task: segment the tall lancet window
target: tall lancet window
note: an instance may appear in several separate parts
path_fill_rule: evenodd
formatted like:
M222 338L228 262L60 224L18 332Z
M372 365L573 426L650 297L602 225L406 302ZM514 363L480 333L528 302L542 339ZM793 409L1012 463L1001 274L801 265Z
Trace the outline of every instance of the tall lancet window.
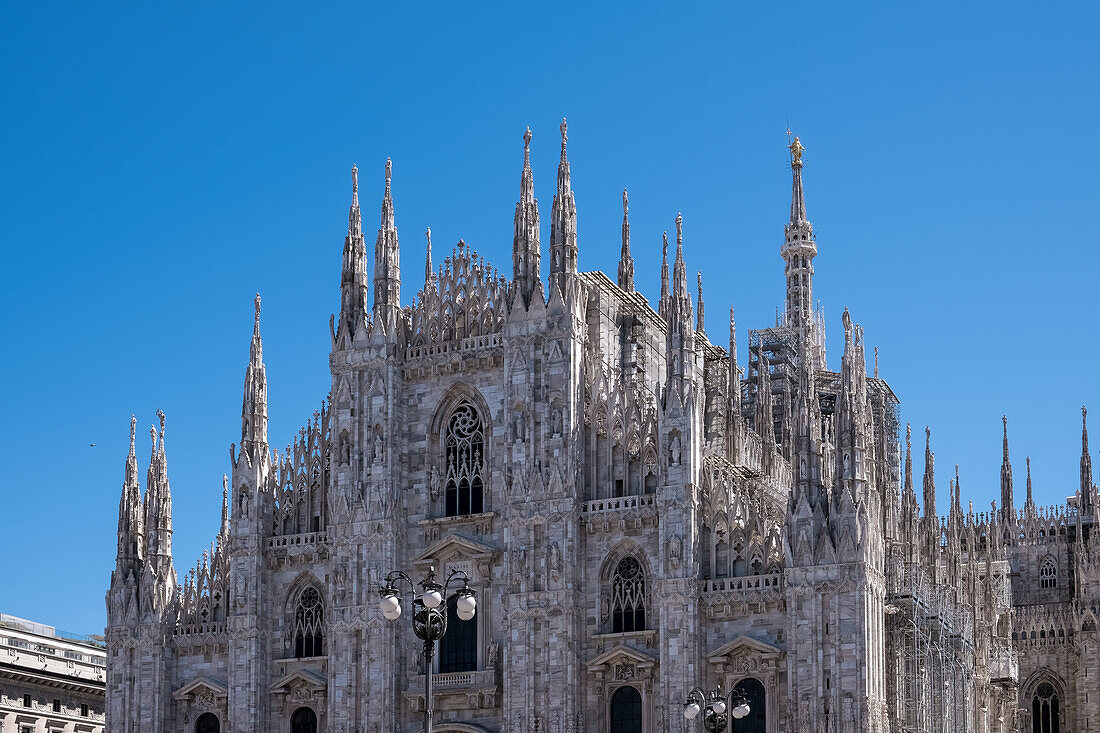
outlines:
M646 629L645 608L645 581L644 572L638 560L633 557L627 557L620 561L613 576L611 592L612 633L640 631Z
M445 488L446 516L458 516L481 513L483 509L484 432L480 414L470 402L464 401L453 412L447 423L444 441L445 457Z
M1032 733L1060 733L1059 699L1052 685L1048 682L1043 682L1037 688L1032 700Z
M1039 570L1040 587L1044 589L1052 589L1057 587L1057 567L1054 559L1049 557L1044 560Z
M323 603L319 593L314 587L307 587L300 595L295 609L294 628L295 650L295 657L299 658L319 656L323 656Z

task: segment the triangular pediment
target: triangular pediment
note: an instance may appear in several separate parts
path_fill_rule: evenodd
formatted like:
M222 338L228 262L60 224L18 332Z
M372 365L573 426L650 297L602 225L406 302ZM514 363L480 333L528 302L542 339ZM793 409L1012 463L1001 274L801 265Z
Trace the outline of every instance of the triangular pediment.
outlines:
M324 691L327 687L327 679L320 674L310 670L298 669L287 674L271 687L271 693L286 693L293 689L300 687L305 687L315 692Z
M455 559L481 561L491 560L497 553L494 548L486 544L458 535L451 534L438 540L412 560L414 565L423 566Z
M656 666L659 661L658 657L631 647L618 645L589 661L587 666L590 671L596 671L602 667L611 667L616 664L631 663L643 669Z
M722 662L734 657L751 655L770 656L778 656L782 654L783 650L773 645L751 636L740 635L729 642L723 645L708 655L708 662Z
M173 693L173 698L177 700L183 700L194 697L200 694L203 690L207 690L216 697L226 697L228 693L228 689L226 684L212 677L206 676L200 676L185 685Z

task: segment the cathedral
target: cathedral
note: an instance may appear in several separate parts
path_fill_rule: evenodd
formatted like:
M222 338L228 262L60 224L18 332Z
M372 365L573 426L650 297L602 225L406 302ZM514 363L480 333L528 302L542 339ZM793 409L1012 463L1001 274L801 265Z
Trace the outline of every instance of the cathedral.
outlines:
M117 559L107 594L107 729L113 732L413 733L423 726L426 672L431 672L437 733L651 733L704 731L702 719L685 719L685 701L692 688L736 690L750 709L729 727L738 733L972 732L1074 733L1100 729L1100 511L1083 412L1080 486L1058 507L1035 505L1028 466L1025 502L1016 504L1006 419L1000 500L984 511L963 503L956 467L945 511L937 509L932 435L924 428L920 486L914 477L912 432L900 419L899 398L867 359L863 330L845 309L843 353L827 361L823 312L812 296L816 242L803 191L804 147L790 143L791 203L779 250L784 269L785 305L773 324L747 331L747 361L738 363L732 308L728 345L705 330L701 274L690 297L682 216L664 242L660 295L654 304L635 288L627 194L624 190L621 253L616 275L579 271L577 217L563 120L545 275L527 130L509 277L460 241L435 269L428 231L424 290L402 303L399 241L388 160L370 279L355 168L340 280L340 311L330 319L330 391L281 452L270 443L258 296L243 393L240 441L230 446L219 533L194 567L178 575L172 552L172 507L163 412L153 428L144 491L139 476L134 419L119 509ZM388 622L379 609L380 589L392 570L420 579L432 568L440 578L464 571L476 596L477 613L467 621L453 614L434 658L426 662L407 616Z

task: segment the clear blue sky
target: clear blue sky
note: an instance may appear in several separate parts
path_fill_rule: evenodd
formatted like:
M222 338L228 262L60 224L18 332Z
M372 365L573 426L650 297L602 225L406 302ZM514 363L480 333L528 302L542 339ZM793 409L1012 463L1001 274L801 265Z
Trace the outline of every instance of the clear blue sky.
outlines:
M241 393L256 290L261 292L273 444L283 446L328 393L329 314L336 308L352 163L359 163L367 245L372 244L387 155L392 157L406 303L422 283L424 227L432 226L438 262L460 236L507 273L525 126L533 128L533 167L547 240L561 116L568 116L582 268L616 272L623 186L629 188L638 286L653 299L659 287L660 235L683 211L688 272L703 268L708 331L724 344L729 304L735 303L741 330L769 324L784 296L780 245L791 194L785 132L788 121L805 143L807 209L818 236L815 288L829 315L830 362L839 364L844 306L861 322L916 434L931 424L943 507L953 464L960 462L964 495L984 510L998 494L1002 413L1008 413L1018 498L1024 495L1024 455L1032 455L1037 500L1055 502L1077 489L1081 404L1096 409L1095 447L1100 448L1100 387L1096 380L1097 197L1096 5L973 4L876 3L826 11L823 4L603 4L418 5L409 15L355 3L193 4L171 11L154 4L10 3L0 7L0 223L5 285L0 291L3 481L0 609L85 633L102 629L131 411L139 416L141 469L148 465L147 429L158 407L166 411L177 567L181 577L216 533L228 444L239 439Z

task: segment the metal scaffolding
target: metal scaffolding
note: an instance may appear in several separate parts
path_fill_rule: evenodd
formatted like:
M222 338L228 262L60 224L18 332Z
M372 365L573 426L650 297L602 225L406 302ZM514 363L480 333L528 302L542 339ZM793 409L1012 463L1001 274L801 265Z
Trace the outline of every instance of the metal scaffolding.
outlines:
M973 730L974 677L973 613L956 603L949 588L935 583L923 567L916 563L893 561L888 566L888 587L887 602L888 622L889 698L892 702L892 730L908 733L953 733Z

